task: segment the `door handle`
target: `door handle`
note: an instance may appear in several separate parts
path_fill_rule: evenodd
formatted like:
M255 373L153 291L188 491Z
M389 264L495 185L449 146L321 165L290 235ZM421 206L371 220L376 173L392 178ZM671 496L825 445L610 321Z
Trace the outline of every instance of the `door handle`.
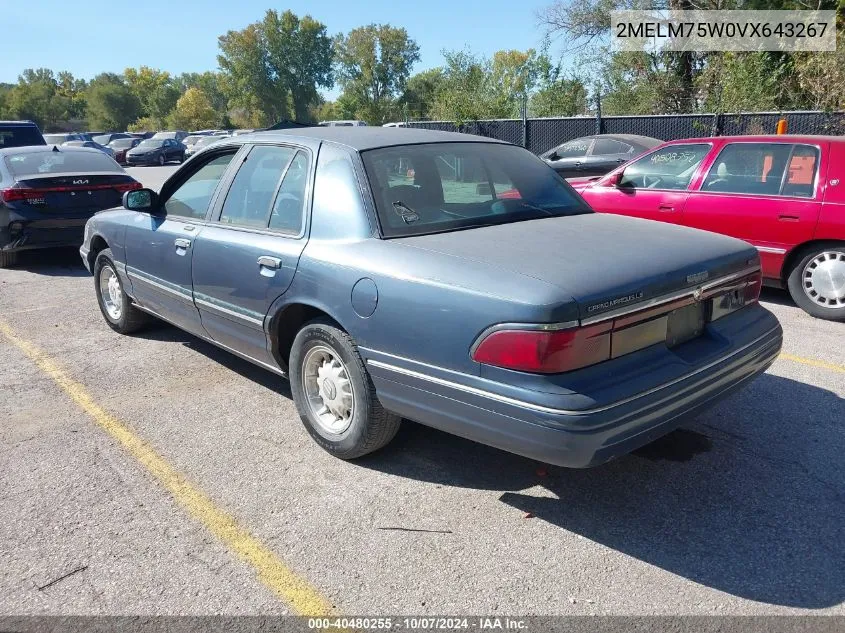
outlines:
M191 241L187 239L179 238L174 240L174 245L175 243L176 248L186 249L190 247Z
M196 227L193 225L186 225L182 228L186 231L190 232L194 231Z
M670 212L674 211L674 207L671 205L663 204L659 204L658 206L658 210L662 212Z
M792 215L782 214L778 216L779 221L796 222L800 221L800 217L796 215Z
M260 267L262 267L275 270L281 268L282 262L280 258L269 256L260 256L257 261Z

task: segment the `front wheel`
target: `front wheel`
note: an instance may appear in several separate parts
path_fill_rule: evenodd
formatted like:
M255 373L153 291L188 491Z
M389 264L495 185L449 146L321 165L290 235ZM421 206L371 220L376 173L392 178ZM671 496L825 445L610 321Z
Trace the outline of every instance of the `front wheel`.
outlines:
M400 426L400 417L385 410L377 399L374 386L352 338L329 320L319 319L308 323L299 331L294 340L289 362L291 391L301 420L311 436L324 449L340 459L353 459L370 453L384 446L392 440Z
M792 297L798 306L811 315L818 318L835 321L845 321L845 244L837 243L826 243L807 249L793 267L787 280L787 286Z
M100 309L108 325L114 330L122 334L127 334L137 331L147 324L152 319L149 315L135 307L123 289L122 283L117 273L111 249L103 249L97 256L94 266L94 275L95 291Z

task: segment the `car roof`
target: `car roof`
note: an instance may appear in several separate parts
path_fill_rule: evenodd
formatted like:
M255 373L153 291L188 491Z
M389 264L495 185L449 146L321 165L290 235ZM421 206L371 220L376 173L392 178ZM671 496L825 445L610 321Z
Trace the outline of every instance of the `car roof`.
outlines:
M103 154L98 149L86 147L50 144L45 145L25 146L16 147L0 148L0 156L15 154L19 154L45 152L53 152L51 151ZM59 149L54 151L54 147Z
M830 135L799 135L785 134L781 135L771 134L769 135L742 135L688 138L669 141L666 144L673 144L695 142L711 142L715 140L734 142L738 141L753 142L775 142L798 143L839 142L845 141L845 137Z
M504 141L473 135L416 128L383 128L379 126L342 126L324 127L314 126L245 134L234 137L238 142L262 141L273 140L281 142L289 142L296 139L326 141L344 145L357 151L393 146L430 143L453 142L466 142L508 144Z

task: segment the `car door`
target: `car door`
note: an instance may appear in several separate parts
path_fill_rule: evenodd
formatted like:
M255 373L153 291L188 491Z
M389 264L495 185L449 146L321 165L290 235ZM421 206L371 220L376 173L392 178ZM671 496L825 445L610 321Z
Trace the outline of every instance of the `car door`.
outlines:
M222 179L238 148L227 148L186 170L180 171L177 179L166 183L159 201L162 214L137 213L126 229L126 255L127 273L132 285L133 296L140 305L153 311L174 324L192 333L203 334L200 318L193 299L191 271L193 242L201 232L205 218Z
M582 193L596 211L612 213L679 224L689 192L688 187L711 148L709 143L684 143L667 145L641 157L624 168L615 185L612 177L606 177Z
M740 238L753 243L760 250L764 276L778 279L785 256L794 246L812 239L822 205L823 177L826 172L829 142L820 141L813 144L790 143L785 138L783 142L729 142L722 147L699 186L691 193L684 211L683 224Z
M194 243L193 282L195 298L204 328L215 341L241 354L265 364L276 365L268 348L264 322L271 305L290 285L306 242L305 221L311 169L311 154L309 150L291 145L259 145L250 146L248 153L238 159L240 164L226 193L217 200L212 218Z
M581 172L585 158L589 152L593 144L594 139L591 137L586 137L573 140L563 144L543 156L552 167L556 171L563 177L567 178L572 177L579 177L583 175Z

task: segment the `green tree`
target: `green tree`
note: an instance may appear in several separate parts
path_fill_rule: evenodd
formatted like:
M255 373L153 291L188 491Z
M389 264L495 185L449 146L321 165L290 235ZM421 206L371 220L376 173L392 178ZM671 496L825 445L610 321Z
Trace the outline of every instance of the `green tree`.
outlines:
M8 93L6 99L6 108L11 118L34 120L43 131L55 130L64 122L71 118L71 102L69 98L61 94L54 72L46 68L24 70L18 78L18 82Z
M400 100L400 105L405 115L412 119L426 119L431 118L436 97L444 82L443 68L438 67L418 73L410 77L406 83L405 89Z
M121 76L111 73L102 73L94 78L87 87L86 97L87 105L87 120L90 128L108 131L119 131L124 130L141 115L141 105L138 99L128 87Z
M488 59L464 50L462 51L442 51L445 61L442 83L436 93L431 112L433 118L443 120L452 120L459 124L474 120L507 116L502 111L495 109L497 105L490 98L490 87L491 65Z
M539 73L539 68L536 51L530 48L528 51L508 50L497 51L494 55L490 67L489 85L487 91L492 102L491 107L503 118L520 116L523 100L527 100L529 93L534 89Z
M574 76L566 77L560 63L554 65L546 53L539 55L537 60L538 78L536 91L531 97L529 105L530 115L536 117L571 116L584 113L587 108L587 90L581 78Z
M348 96L357 102L356 116L370 123L378 124L385 122L396 110L396 105L406 86L412 67L419 59L419 48L416 42L409 37L406 29L385 25L370 25L353 29L347 36L339 35L335 38L335 51L340 82Z
M184 73L175 77L174 81L182 94L191 88L198 88L206 95L215 111L219 114L220 118L223 119L228 109L228 98L223 90L222 83L222 78L219 72L207 71L202 73Z
M212 106L211 102L207 95L198 88L192 86L178 100L175 108L167 119L169 126L176 129L195 130L211 128L215 126L219 120L219 116Z
M159 120L164 120L174 107L180 95L179 89L168 72L155 69L142 65L139 69L127 68L124 72L125 81L132 92L140 102L143 116Z
M238 31L230 31L219 38L220 52L218 62L223 73L223 89L229 98L229 105L240 110L250 120L270 125L284 118L306 121L310 119L310 110L319 103L318 87L329 88L333 86L331 41L324 25L307 15L300 19L291 10L280 14L273 10L268 10L263 20Z

